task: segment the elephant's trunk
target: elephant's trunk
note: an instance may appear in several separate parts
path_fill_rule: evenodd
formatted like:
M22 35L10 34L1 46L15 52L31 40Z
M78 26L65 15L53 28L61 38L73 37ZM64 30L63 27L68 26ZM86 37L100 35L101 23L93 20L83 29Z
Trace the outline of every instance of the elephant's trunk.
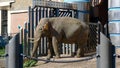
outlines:
M34 38L34 44L32 53L31 57L37 57L37 49L40 44L41 41L40 41L42 34L40 33L35 33Z

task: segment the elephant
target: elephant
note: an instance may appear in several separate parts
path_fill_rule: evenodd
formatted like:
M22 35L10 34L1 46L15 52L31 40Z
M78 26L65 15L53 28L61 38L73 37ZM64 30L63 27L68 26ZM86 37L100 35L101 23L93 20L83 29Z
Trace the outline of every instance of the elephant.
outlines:
M48 37L48 51L47 49L48 53L47 58L51 58L52 54L51 51L51 47L53 47L53 50L55 54L55 58L60 58L60 54L58 44L61 43L70 43L70 44L74 43L78 45L77 54L76 52L76 57L79 57L84 56L84 48L87 43L89 31L89 27L88 24L84 23L86 22L81 21L78 19L70 17L52 17L50 18L42 18L38 24L35 31L34 38L34 44L32 54L32 55L30 56L35 57L36 52L40 42L41 42L40 39L42 35L46 35L44 36Z

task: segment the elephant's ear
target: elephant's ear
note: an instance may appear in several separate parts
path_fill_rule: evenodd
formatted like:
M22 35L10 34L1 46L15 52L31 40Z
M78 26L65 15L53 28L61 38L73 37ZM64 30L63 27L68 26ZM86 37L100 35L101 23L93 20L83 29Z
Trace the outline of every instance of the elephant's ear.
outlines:
M45 30L49 30L49 23L47 22L44 26L43 30L44 29Z

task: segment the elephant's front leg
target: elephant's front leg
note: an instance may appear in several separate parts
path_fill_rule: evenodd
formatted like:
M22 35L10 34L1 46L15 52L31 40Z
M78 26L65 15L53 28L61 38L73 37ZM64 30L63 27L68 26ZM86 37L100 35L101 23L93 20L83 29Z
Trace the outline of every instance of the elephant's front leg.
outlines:
M40 44L40 38L36 41L34 41L34 44L32 53L31 57L37 57L37 56L36 52L37 54L37 49Z
M60 55L58 45L58 41L56 37L52 37L52 41L53 47L55 54L55 58L60 58Z

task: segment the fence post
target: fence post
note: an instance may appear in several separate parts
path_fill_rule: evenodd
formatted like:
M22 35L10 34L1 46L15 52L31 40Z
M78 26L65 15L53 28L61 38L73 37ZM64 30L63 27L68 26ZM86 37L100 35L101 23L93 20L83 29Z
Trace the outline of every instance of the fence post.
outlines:
M23 45L22 47L23 42L22 44L23 40L23 29L20 29L20 33L18 33L9 41L8 46L8 56L7 61L8 59L7 65L8 63L7 67L10 68L23 68L23 56L21 56L21 53L23 53L23 47L22 49Z
M23 56L20 54L23 54L23 27L22 29L21 27L19 36L19 40L18 51L19 49L18 54L19 58L17 60L19 59L19 67L16 68L23 68Z
M8 68L23 68L23 59L21 55L20 55L22 51L22 46L21 45L23 44L20 44L20 37L19 36L20 34L19 33L17 34L9 41L8 48Z
M98 45L97 52L97 68L115 68L115 55L114 57L115 52L115 48L110 41L104 34L100 33L100 45Z
M24 31L24 40L23 38L24 42L23 53L26 55L28 55L28 50L27 52L28 46L27 41L28 43L27 38L28 31L27 28L27 22L25 22L24 27L25 28Z

